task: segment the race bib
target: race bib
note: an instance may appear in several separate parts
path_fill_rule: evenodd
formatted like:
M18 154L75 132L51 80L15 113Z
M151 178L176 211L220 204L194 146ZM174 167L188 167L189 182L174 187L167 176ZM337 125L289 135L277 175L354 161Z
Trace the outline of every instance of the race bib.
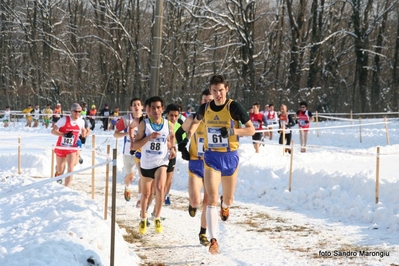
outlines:
M221 128L217 128L209 127L207 131L208 145L209 148L215 148L228 147L228 139L221 136Z
M258 121L252 121L253 124L255 129L259 128L260 124Z
M74 141L74 137L69 138L65 137L62 137L61 144L63 146L69 147L73 147Z
M307 122L306 124L306 120L299 120L299 125L302 126L306 126Z

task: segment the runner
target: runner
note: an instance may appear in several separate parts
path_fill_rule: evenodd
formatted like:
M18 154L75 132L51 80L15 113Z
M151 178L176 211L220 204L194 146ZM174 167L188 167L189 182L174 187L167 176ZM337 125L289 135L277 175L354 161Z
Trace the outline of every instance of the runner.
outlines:
M55 124L61 117L62 110L61 108L61 104L59 103L57 103L56 107L53 111L52 126L53 128Z
M150 196L152 184L155 180L156 197L154 222L155 226L155 230L158 234L163 232L163 227L161 223L161 211L164 199L164 195L167 169L169 160L176 157L175 139L172 124L161 116L164 109L162 98L154 96L149 99L150 110L148 118L144 119L139 125L135 141L131 143L131 150L135 150L142 148L141 160L140 162L142 176L141 185L142 190L141 201L141 220L139 224L139 233L144 235L147 231L147 208L148 200Z
M37 127L39 124L40 116L41 114L40 105L36 104L34 109L33 112L33 127Z
M90 129L93 131L95 127L95 117L97 114L97 112L96 105L92 104L91 107L91 109L89 111L89 120L91 125Z
M136 165L140 175L140 158L137 158L135 153L140 152L140 150L131 153L130 146L131 148L130 127L133 131L133 140L134 142L134 137L137 133L137 128L139 124L143 119L142 108L142 104L140 98L133 98L130 103L130 107L131 113L124 116L119 119L116 124L114 133L114 137L119 138L123 137L124 144L123 147L123 162L125 174L124 181L125 184L124 197L126 201L130 201L131 197L131 192L130 185L134 178L134 166ZM138 185L139 195L140 193L140 185Z
M11 111L9 106L6 106L6 108L4 112L3 119L3 125L5 128L9 126L9 124L11 116Z
M84 139L86 136L86 132L84 122L80 115L82 108L78 103L74 103L71 107L71 115L63 117L56 122L51 132L54 135L59 136L56 145L57 147L70 148L77 148L77 142L79 138L80 133ZM64 173L67 164L68 164L67 173L73 172L73 171L78 159L78 154L76 149L63 149L55 148L56 160L56 171L55 176L58 176ZM65 186L70 186L73 178L73 174L65 178Z
M43 117L43 126L44 124L45 128L49 128L48 127L50 123L51 117L53 113L53 109L52 111L50 104L47 104L45 109L43 111L44 116Z
M276 125L278 122L278 116L274 109L274 104L269 104L268 109L264 114L264 118L267 122L268 127L266 127L270 130L267 135L269 136L269 140L272 140L273 136L273 125Z
M295 126L295 122L290 114L288 114L287 107L287 106L283 104L280 109L279 122L279 131L280 135L279 140L279 144L283 144L290 146L291 144L291 138L292 136L291 131L291 127ZM291 149L286 147L285 152L291 153Z
M249 114L250 119L256 131L257 130L262 130L262 126L264 122L267 126L267 122L265 121L265 117L259 112L260 104L256 102L256 103L253 104L251 110L252 108L253 112ZM259 153L260 142L262 139L263 132L256 132L252 137L253 143L255 150L256 153Z
M188 169L188 185L189 201L188 212L191 217L195 217L198 207L201 202L201 192L204 182L203 178L204 174L204 162L203 164L205 130L204 123L201 121L197 129L190 139L189 152L186 148L188 138L181 142L178 146L184 160L189 160ZM208 198L204 186L204 193L202 203L201 223L199 237L200 245L209 246L209 241L206 235L206 227L207 229L206 216L207 204ZM214 99L208 88L201 93L201 104L207 103ZM189 130L190 125L195 117L195 113L187 117L182 126L185 131ZM179 136L176 133L176 138Z
M229 216L229 208L232 204L237 180L239 157L237 151L239 144L239 140L238 136L252 136L255 132L254 126L250 120L249 115L243 106L237 102L227 98L229 88L224 77L220 75L214 75L210 80L210 91L214 99L209 103L203 104L200 106L187 134L188 139L195 133L202 119L205 126L205 133L204 146L205 150L204 159L204 182L208 197L206 216L208 232L211 240L209 250L211 254L215 254L219 253L219 248L217 240L218 234L218 217L216 206L218 203L218 191L221 182L222 184L222 189L220 217L225 222ZM238 127L240 121L244 127Z
M176 138L177 143L181 142L184 137L185 139L185 133L181 127L182 122L179 118L181 113L179 106L175 104L169 104L166 109L166 119L172 124L173 128ZM169 206L171 205L170 196L170 191L172 184L173 176L175 168L176 162L176 158L174 158L169 160L169 162L167 172L167 177L165 185L165 197L164 201L165 205ZM181 132L178 139L176 133L177 131L181 131Z
M26 123L25 127L31 127L32 119L32 117L33 109L31 104L29 104L27 108L25 108L22 112L25 116L26 119Z
M308 136L309 126L310 128L310 122L314 122L314 118L312 114L307 108L307 104L305 101L301 101L300 104L300 110L297 111L295 117L296 122L297 122L299 127L301 152L303 153L306 152L306 148Z

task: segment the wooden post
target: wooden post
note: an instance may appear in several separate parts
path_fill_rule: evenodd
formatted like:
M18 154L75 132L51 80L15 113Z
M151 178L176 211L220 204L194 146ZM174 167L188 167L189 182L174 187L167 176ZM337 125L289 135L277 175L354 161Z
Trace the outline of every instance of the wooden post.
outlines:
M353 125L353 114L351 109L350 113L350 117L351 125Z
M292 139L291 144L290 164L290 168L289 183L289 190L291 193L292 185L292 178L293 166L293 162L294 148L293 150L294 146L294 142Z
M108 202L108 196L109 178L109 164L106 164L106 173L105 190L105 194L104 211L104 220L108 219L107 218ZM110 145L107 145L107 155L110 155Z
M318 121L318 111L316 111L316 129L317 137L319 137Z
M95 135L92 135L92 166L96 165L95 164ZM92 168L92 199L94 199L95 189L95 168Z
M18 174L21 174L22 173L21 166L21 137L18 137Z
M51 160L51 178L54 177L54 168L55 170L54 163L55 154L54 149L54 144L52 145Z
M387 118L385 116L384 118L386 133L387 146L388 145L390 145L389 133L388 128Z
M285 137L285 131L286 127L285 126L285 122L280 123L282 124L282 132L283 130L282 134L282 138L283 152L283 156L285 153L285 147L286 149L285 144L285 140L286 142Z
M375 197L375 203L377 204L379 201L379 176L380 160L380 148L378 145L377 149L376 166L376 180Z
M118 149L118 138L114 138L116 139L115 144L115 149Z
M113 158L112 179L112 200L111 221L111 239L110 262L110 266L114 266L115 240L115 234L116 214L116 186L117 172L116 165L117 155L117 151L115 148L113 151Z
M362 143L362 132L361 121L361 117L359 117L359 131L360 143Z

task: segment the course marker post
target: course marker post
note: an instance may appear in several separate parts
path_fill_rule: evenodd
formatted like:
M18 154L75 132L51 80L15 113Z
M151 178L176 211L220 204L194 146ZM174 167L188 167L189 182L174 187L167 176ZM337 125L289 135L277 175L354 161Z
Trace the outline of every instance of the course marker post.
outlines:
M92 166L96 165L95 164L95 135L92 135ZM95 174L95 170L96 169L92 168L92 183L91 181L92 185L92 199L94 199L95 189L94 190Z
M317 137L319 137L319 133L318 122L318 111L316 111L316 129Z
M290 162L290 166L289 183L289 190L291 193L292 187L292 180L293 164L294 148L294 142L292 139L291 143L291 147Z
M351 125L353 125L353 114L351 109L350 113L350 117Z
M378 145L377 149L376 162L376 180L375 197L375 203L378 204L379 200L379 178L380 160L380 148Z
M107 218L108 204L108 190L109 184L109 164L106 164L106 172L105 189L105 194L104 211L104 220L108 219ZM110 146L108 143L107 148L107 155L110 156Z
M384 119L385 125L386 135L387 145L390 145L389 133L388 128L387 118L385 116Z
M54 177L54 168L55 170L54 163L54 159L55 155L54 148L54 144L52 145L51 160L51 177Z
M21 174L22 173L21 168L21 137L18 137L18 174Z
M359 131L360 143L362 143L362 130L361 121L361 117L359 117Z
M116 214L116 187L117 171L116 166L117 154L117 150L113 148L113 156L112 181L112 200L111 221L111 240L110 261L110 266L114 266L115 248L115 234Z

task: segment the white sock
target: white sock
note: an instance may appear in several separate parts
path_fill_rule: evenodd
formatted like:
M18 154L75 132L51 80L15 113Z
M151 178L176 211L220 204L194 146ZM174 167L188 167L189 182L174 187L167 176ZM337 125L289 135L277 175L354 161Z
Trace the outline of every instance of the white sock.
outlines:
M218 229L218 212L216 206L207 206L206 212L207 228L207 229L210 239L214 238L217 239Z

